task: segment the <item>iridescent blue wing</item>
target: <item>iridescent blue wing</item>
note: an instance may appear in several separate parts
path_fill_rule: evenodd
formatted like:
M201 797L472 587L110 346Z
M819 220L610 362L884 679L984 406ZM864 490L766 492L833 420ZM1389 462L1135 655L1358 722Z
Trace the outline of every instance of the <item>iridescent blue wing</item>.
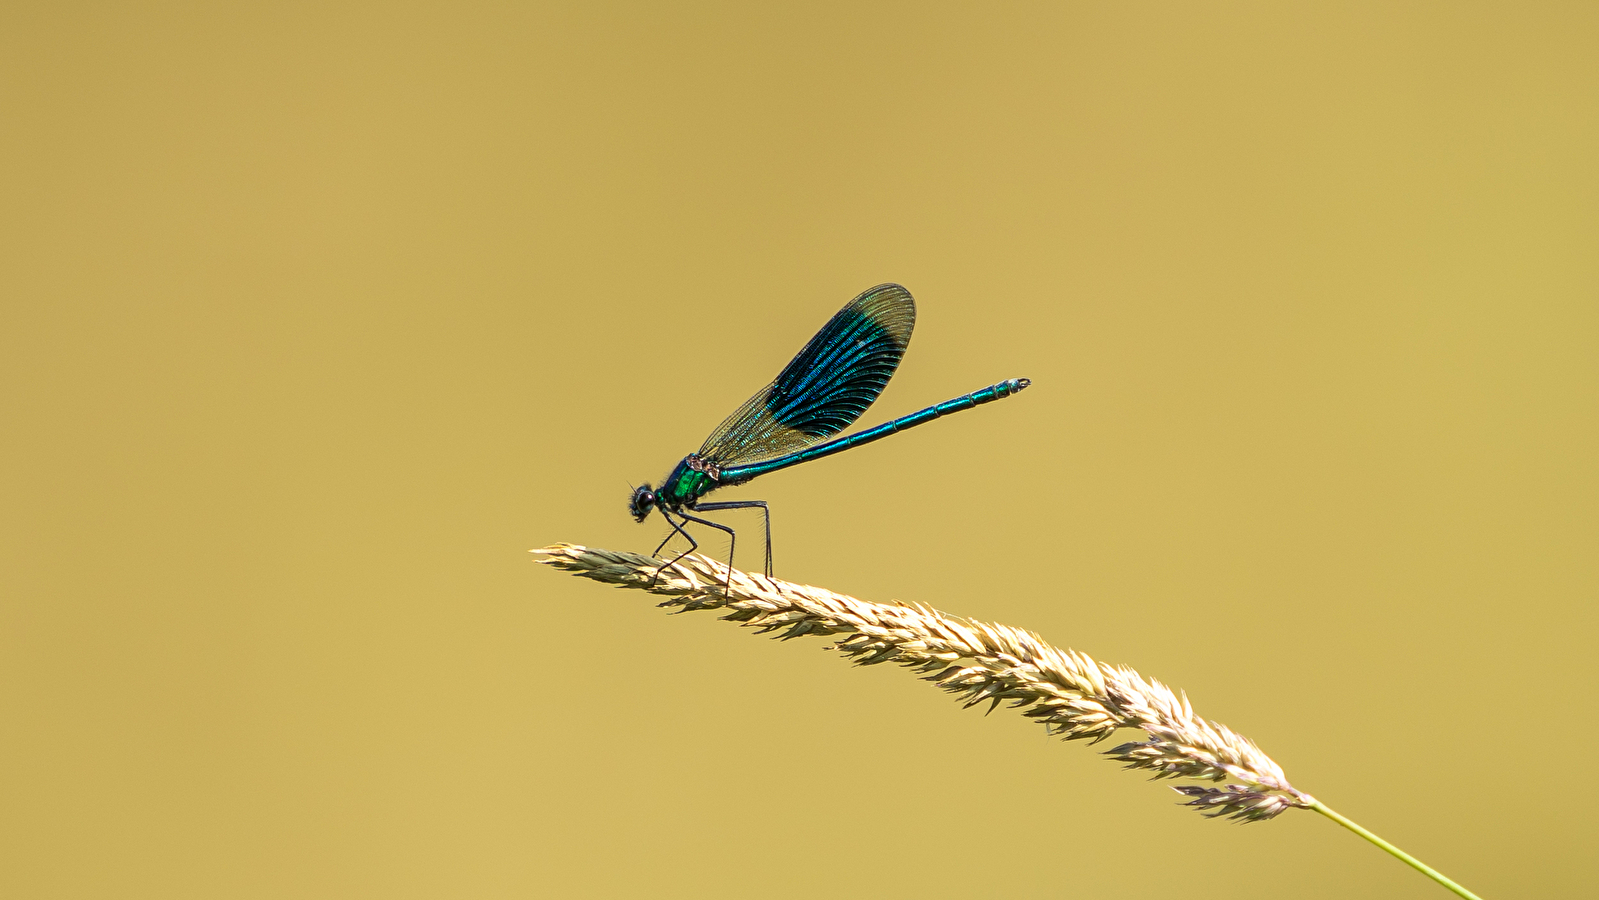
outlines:
M903 356L914 326L915 308L910 292L897 284L883 284L866 291L844 306L803 348L772 382L761 390L724 421L705 442L697 455L719 466L739 465L777 457L833 436L849 426L875 401L893 374Z

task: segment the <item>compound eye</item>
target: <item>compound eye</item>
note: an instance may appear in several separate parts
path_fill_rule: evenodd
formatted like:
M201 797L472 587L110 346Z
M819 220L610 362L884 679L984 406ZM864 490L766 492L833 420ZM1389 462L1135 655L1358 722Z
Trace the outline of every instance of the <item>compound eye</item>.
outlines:
M641 522L651 508L655 505L656 497L652 489L647 484L636 488L629 502L629 509Z

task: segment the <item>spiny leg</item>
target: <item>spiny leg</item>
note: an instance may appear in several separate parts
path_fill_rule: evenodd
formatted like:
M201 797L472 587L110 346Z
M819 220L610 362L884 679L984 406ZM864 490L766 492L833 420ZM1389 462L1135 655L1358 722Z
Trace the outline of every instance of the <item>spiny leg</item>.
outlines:
M690 521L721 530L729 534L730 540L728 563L728 570L724 587L724 598L730 598L730 589L731 575L736 544L736 532L730 527L679 511L678 515L685 519L685 524ZM680 559L690 551L686 552L673 560Z
M676 523L672 523L669 517L665 516L665 512L663 509L662 513L672 527L661 543L652 551L651 556L658 557L661 551L672 538L674 536L680 533L687 537L686 532L679 528ZM689 539L692 544L692 538Z
M765 529L766 550L765 555L765 574L769 577L773 576L773 561L771 540L769 507L766 500L750 500L748 501L733 501L709 503L700 503L695 508L696 512L753 508L758 508L762 510ZM731 565L731 554L728 564Z
M653 587L662 571L697 549L698 545L691 535L678 523L674 521L665 509L661 507L660 512L662 516L671 526L672 530L651 555L654 556L659 553L675 534L681 534L690 544L689 548L656 569L650 583Z

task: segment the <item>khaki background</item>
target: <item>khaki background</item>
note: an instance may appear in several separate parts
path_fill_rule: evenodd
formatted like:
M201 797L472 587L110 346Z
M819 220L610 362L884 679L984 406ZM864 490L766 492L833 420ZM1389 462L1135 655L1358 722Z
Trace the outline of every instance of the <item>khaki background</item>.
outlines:
M1169 792L1003 712L984 719L894 669L850 670L812 641L781 644L534 566L526 549L559 540L648 551L665 531L625 516L628 484L658 479L858 290L892 279L912 288L922 315L906 364L864 425L1016 375L1036 381L1025 395L725 494L773 502L778 575L876 599L902 598L1020 626L1167 681L1272 753L1297 784L1487 896L1581 897L1594 883L1595 599L1599 581L1599 8L1590 3L817 5L217 4L10 4L3 16L3 607L0 661L0 894L10 897L1441 897L1443 892L1321 817L1298 812L1249 828L1201 820Z

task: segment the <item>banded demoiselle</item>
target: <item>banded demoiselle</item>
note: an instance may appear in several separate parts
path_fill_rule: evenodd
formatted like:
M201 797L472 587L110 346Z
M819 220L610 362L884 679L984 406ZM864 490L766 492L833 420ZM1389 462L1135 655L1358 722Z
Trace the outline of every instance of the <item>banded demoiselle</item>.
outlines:
M657 507L672 529L653 553L658 554L676 533L688 540L690 548L663 565L657 573L699 547L684 526L691 522L725 531L730 537L728 587L736 542L734 529L690 513L752 508L762 509L766 541L765 574L772 575L770 512L766 500L701 503L701 497L714 490L747 482L759 476L859 446L943 416L1013 395L1030 385L1028 378L1009 379L857 433L817 444L850 426L873 403L893 375L907 347L916 318L913 296L902 286L890 283L871 288L850 301L817 333L777 376L720 424L698 451L687 456L667 475L658 490L646 483L633 490L628 509L640 524Z

